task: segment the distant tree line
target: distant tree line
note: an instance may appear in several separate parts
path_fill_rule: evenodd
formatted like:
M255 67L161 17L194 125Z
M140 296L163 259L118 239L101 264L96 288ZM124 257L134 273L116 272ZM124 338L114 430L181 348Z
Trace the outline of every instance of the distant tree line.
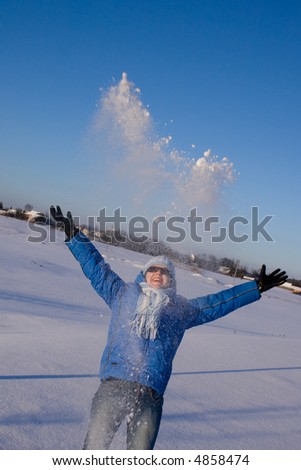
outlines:
M33 211L33 205L31 204L26 204L23 209L19 208L15 208L9 207L11 208L4 207L3 202L0 202L0 207L1 215L22 220L30 220L33 222L48 224L50 223L49 218L49 216L47 216L43 213L37 211L34 215L30 212Z
M23 220L27 220L28 218L27 214L26 216L26 211L19 208L15 209L9 208L4 208L2 202L0 202L0 210L3 211L1 215L3 215L9 217L15 218Z
M135 240L125 232L115 231L109 228L104 231L99 232L92 228L82 224L80 228L91 240L101 242L108 245L121 246L126 249L137 252L143 253L152 256L165 255L174 261L184 264L197 271L202 269L215 272L219 271L221 267L226 268L228 275L242 278L245 276L256 278L260 275L258 270L249 270L247 267L240 264L240 260L233 259L226 257L219 258L211 254L184 254L174 249L169 245L161 241L154 241L150 239L143 241ZM39 213L36 217L30 218L28 213L33 210L32 204L26 204L23 209L4 208L3 203L0 201L0 210L2 215L23 220L29 220L33 223L55 225L48 214ZM287 280L295 286L301 287L301 280L291 279ZM59 230L63 230L63 227L56 226Z
M177 262L184 264L197 271L203 269L211 271L218 272L221 266L227 268L227 274L231 276L240 277L246 276L255 278L259 276L259 272L254 270L250 270L245 266L240 265L240 260L232 259L225 257L219 258L213 255L201 254L203 255L187 254L181 253L162 241L153 241L151 238L144 241L136 241L125 232L115 231L111 229L107 229L106 231L98 232L86 226L82 226L81 229L90 239L117 246L122 246L123 248L153 256L164 255Z

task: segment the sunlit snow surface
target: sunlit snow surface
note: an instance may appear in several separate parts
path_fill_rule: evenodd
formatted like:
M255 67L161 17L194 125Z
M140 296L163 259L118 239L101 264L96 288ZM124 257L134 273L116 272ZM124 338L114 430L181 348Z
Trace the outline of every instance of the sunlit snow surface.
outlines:
M97 388L99 360L104 347L110 312L108 308L92 289L64 243L63 233L57 233L57 243L30 243L26 241L29 234L27 223L0 216L0 295L1 369L0 373L1 393L0 449L81 449L86 430L92 397ZM173 373L165 397L164 414L155 449L301 449L301 298L278 287L263 295L261 300L211 324L189 330L186 334L175 359ZM178 292L190 298L218 291L240 281L226 276L203 271L199 275L177 265ZM127 281L132 281L149 257L118 247L108 247L100 243L95 243L114 270ZM123 424L113 442L112 448L123 449L125 444L125 428Z

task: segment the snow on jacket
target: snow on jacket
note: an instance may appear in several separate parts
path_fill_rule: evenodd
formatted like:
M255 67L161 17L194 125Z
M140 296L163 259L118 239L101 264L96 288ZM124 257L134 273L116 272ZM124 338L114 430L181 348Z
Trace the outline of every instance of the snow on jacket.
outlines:
M160 313L159 325L156 338L148 339L137 335L130 326L141 290L140 282L145 280L141 272L134 283L126 283L112 270L92 243L82 233L78 233L66 243L73 255L79 262L84 273L96 291L113 311L109 327L107 343L100 363L100 380L111 377L134 381L153 388L160 394L164 393L172 371L172 362L186 329L200 325L217 319L260 298L259 290L255 281L244 283L217 293L189 300L179 295L175 294Z

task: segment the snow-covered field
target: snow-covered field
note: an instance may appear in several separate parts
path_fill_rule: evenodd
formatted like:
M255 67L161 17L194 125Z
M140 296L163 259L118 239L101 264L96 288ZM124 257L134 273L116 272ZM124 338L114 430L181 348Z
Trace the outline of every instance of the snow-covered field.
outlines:
M29 243L26 238L30 233L25 222L0 216L0 295L1 369L0 374L1 392L0 449L81 449L89 417L91 399L98 386L98 370L101 353L104 347L110 311L90 286L77 263L64 245L63 233L57 233L57 243ZM189 330L186 334L175 359L173 373L165 397L164 415L155 449L301 449L301 298L278 287L264 294L261 300L211 324ZM243 282L226 276L208 272L197 274L177 266L178 292L190 298L224 289L236 282ZM114 270L126 280L133 280L148 258L144 255L96 243ZM122 425L111 448L124 449L124 428Z

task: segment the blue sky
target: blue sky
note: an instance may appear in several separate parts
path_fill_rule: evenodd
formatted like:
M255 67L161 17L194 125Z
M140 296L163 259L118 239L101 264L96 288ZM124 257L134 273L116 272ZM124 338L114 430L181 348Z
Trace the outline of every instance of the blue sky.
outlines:
M269 243L260 236L258 242L234 243L230 241L214 246L210 242L187 247L194 252L210 252L240 259L243 264L257 268L264 261L269 268L284 267L292 277L301 278L300 257L300 242L301 224L299 212L301 163L300 102L301 64L301 3L297 1L192 0L114 1L91 0L11 1L1 0L0 33L1 62L0 87L1 104L0 125L1 147L0 200L6 205L22 207L29 202L38 210L47 210L50 204L57 204L83 217L95 214L100 208L121 206L126 196L125 186L115 181L109 167L114 165L115 152L108 158L106 145L92 143L90 130L97 111L101 94L100 88L107 89L120 81L123 73L141 90L140 100L149 111L158 137L172 134L172 146L179 151L190 152L198 159L209 147L215 155L228 157L239 175L234 183L223 189L222 201L211 214L220 215L225 221L234 216L250 217L252 205L259 207L260 219L273 214L273 218L266 227L274 240ZM152 212L161 213L158 199L154 198Z

